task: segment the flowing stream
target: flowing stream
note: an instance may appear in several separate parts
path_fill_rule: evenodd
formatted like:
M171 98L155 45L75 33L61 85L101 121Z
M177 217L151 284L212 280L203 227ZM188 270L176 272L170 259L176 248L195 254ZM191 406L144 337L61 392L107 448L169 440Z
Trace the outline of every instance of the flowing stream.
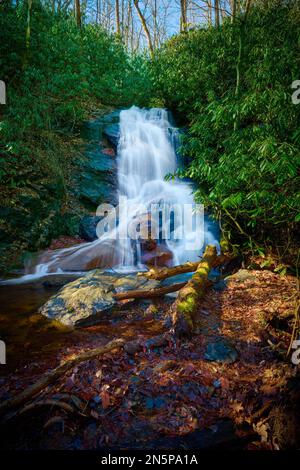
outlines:
M155 238L155 254L159 250L168 254L168 264L177 264L183 262L197 260L201 254L204 242L218 244L215 234L211 230L207 221L200 226L200 232L196 222L205 218L191 214L195 209L191 185L173 178L166 180L166 175L174 174L178 165L175 146L178 142L178 130L171 125L167 109L140 109L134 106L120 112L120 134L117 155L118 181L118 191L121 203L118 208L107 215L107 206L97 208L99 215L105 216L99 224L97 240L63 249L45 252L40 258L33 271L20 278L19 282L35 279L46 275L75 272L84 272L97 267L104 267L127 272L145 268L143 254L144 243L140 234L147 233L146 238ZM188 224L185 211L186 207L190 211Z

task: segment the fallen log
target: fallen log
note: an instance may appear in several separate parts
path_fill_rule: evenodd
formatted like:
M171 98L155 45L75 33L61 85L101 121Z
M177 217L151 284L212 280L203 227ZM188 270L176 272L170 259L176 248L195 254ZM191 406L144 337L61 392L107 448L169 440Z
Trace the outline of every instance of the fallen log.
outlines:
M171 277L178 275L196 271L199 265L200 260L195 262L188 262L183 264L168 268L169 267L157 268L154 267L148 270L150 271L142 272L138 273L138 276L142 276L149 279L160 280L164 280ZM212 267L216 267L227 261L231 259L228 256L220 255L215 257Z
M114 299L116 300L139 299L143 299L159 297L163 296L169 293L175 292L183 288L187 283L187 281L182 282L167 286L160 287L147 290L139 289L141 290L132 290L121 292L114 294Z
M193 330L194 324L194 317L196 312L198 300L204 295L210 269L212 268L217 255L216 247L212 246L207 246L204 253L203 257L191 279L179 292L175 305L175 309L172 316L172 321L175 334L179 337L182 336L189 336Z
M195 262L190 262L180 265L169 268L165 267L161 268L152 268L148 271L146 272L142 272L138 273L138 276L142 276L148 278L148 279L163 280L170 277L186 273L195 271L198 267L199 261Z
M122 339L116 339L106 344L105 346L87 351L75 357L64 362L54 369L44 374L43 377L33 384L28 387L21 393L7 400L0 404L0 416L15 408L23 404L36 395L49 385L54 382L77 364L97 357L113 350L121 348L126 342Z

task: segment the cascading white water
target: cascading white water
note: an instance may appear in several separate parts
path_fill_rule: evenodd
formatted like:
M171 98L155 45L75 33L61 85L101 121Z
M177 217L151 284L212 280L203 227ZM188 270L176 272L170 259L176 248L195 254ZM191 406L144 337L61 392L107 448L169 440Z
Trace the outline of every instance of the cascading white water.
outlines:
M122 111L120 115L120 139L118 149L118 182L120 195L126 197L128 202L127 209L127 216L123 223L127 225L137 216L138 208L145 207L148 213L152 204L160 202L170 198L172 185L164 181L164 177L169 173L173 173L176 168L176 157L174 149L171 144L170 133L170 125L167 111L163 109L142 110L136 107ZM140 253L133 248L132 241L128 238L118 240L118 247L121 254L121 265L125 268L134 266L135 262L140 268Z
M177 165L173 137L174 130L168 119L168 112L164 109L155 108L148 110L142 110L136 107L120 112L120 140L118 150L118 178L120 195L127 197L128 201L127 219L123 222L127 225L137 216L138 208L144 207L147 213L153 204L176 205L193 204L193 199L189 185L175 181L165 181L165 176L174 173ZM136 257L136 264L139 265L139 256L135 253L130 238L118 242L121 255L121 264L125 269L133 266ZM173 242L169 239L166 243L173 253L174 263L186 260L187 253L182 249L184 240ZM182 221L174 220L177 230L181 229ZM144 212L140 209L140 214ZM167 224L171 223L168 219Z
M20 280L28 280L44 276L50 273L62 273L86 270L96 266L108 266L121 270L129 271L142 268L141 261L141 249L138 240L132 240L129 236L121 237L120 235L128 232L130 225L148 214L153 204L161 205L181 206L194 204L190 185L173 179L166 181L164 176L174 173L177 166L174 139L175 130L169 122L167 110L155 108L148 110L134 107L120 112L120 136L118 148L118 179L119 195L127 199L127 210L125 219L119 215L118 225L113 229L104 233L95 241L47 253L36 267L34 273L25 275ZM192 227L187 232L185 226L185 237L181 238L175 235L181 233L183 223L180 215L174 211L174 224L176 230L171 237L167 237L164 242L173 255L173 264L195 260L199 257L201 248L200 240L196 250L186 251L186 241L195 241L196 234ZM207 231L205 238L207 243L217 243L213 235ZM170 225L169 219L166 225Z

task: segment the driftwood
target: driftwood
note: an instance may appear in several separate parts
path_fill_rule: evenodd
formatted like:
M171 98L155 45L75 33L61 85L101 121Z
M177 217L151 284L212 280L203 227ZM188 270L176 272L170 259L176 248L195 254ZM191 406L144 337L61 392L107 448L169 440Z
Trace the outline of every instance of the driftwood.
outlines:
M175 305L175 309L172 318L173 326L176 336L190 335L194 326L194 317L196 312L198 300L204 295L209 273L215 262L217 255L216 247L212 246L207 246L202 259L191 279L179 292Z
M0 415L3 415L12 409L22 405L49 385L57 380L69 370L79 363L95 358L106 353L124 346L125 342L123 339L117 339L108 343L103 347L90 350L64 362L54 369L44 374L41 379L28 387L22 392L16 396L9 399L0 404Z
M187 283L187 281L171 285L155 288L147 290L139 289L141 290L132 290L121 292L114 294L114 300L140 299L144 299L151 298L160 297L169 293L177 291L183 288Z

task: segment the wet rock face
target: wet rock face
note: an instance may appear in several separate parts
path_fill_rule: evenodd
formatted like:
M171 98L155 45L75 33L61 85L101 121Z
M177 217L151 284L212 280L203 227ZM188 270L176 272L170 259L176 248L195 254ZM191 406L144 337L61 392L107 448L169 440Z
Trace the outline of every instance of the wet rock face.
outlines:
M107 115L98 117L92 121L88 122L82 132L83 137L88 143L84 152L84 156L80 162L78 181L78 196L82 203L89 209L95 210L98 205L103 202L115 204L115 200L117 181L116 149L119 137L118 125L119 117L119 110Z
M89 241L93 241L97 239L97 235L96 231L98 222L101 220L101 217L95 216L84 216L81 220L79 226L79 234L84 240Z
M110 312L118 305L113 296L115 293L129 290L140 289L150 289L156 287L160 282L146 279L135 274L123 275L100 270L95 270L80 278L67 284L40 309L40 313L52 320L57 320L66 325L73 327L91 325L95 324L102 319L104 315Z
M80 167L79 187L79 197L83 203L95 208L102 202L111 203L115 196L116 186L116 172L117 174L116 160L114 154L108 153L113 150L109 148L102 148L100 143L90 144L90 149L86 153Z
M120 135L120 129L119 124L115 123L116 124L110 124L105 126L103 132L104 134L112 145L116 148L117 147Z

